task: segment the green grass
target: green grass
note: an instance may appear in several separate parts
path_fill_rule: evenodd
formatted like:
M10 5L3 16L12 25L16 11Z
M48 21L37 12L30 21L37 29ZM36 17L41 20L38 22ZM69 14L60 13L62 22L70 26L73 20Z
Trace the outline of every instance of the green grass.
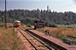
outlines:
M57 24L58 27L70 27L68 28L73 27L75 28L76 26L76 24L66 25L62 25L64 24L59 25Z

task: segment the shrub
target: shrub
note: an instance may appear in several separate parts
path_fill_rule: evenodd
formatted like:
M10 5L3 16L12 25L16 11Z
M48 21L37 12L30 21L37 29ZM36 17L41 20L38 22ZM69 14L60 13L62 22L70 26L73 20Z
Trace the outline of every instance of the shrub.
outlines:
M0 25L0 27L4 27L4 25Z
M27 27L31 27L31 24L26 24Z
M57 27L57 26L53 24L49 24L49 27Z

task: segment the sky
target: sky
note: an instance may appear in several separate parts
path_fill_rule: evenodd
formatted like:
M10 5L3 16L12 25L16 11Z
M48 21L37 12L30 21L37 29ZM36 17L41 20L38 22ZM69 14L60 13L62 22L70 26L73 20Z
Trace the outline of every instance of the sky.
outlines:
M38 9L42 10L40 9L44 10L48 9L47 8L48 5L50 10L51 8L51 11L63 12L68 11L76 12L76 0L7 0L7 10L14 9L26 9L31 10ZM0 0L0 10L4 10L4 0Z

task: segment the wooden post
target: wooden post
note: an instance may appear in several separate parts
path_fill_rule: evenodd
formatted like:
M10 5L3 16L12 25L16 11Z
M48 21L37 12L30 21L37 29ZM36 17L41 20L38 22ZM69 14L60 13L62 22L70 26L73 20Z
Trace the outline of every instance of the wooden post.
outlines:
M5 18L4 16L5 21L4 19L5 24L5 28L7 28L7 21L6 10L6 0L5 1Z

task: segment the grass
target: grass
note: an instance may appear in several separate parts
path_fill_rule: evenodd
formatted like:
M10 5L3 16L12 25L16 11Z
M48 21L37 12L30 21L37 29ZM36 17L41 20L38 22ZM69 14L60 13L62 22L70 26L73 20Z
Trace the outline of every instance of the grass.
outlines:
M67 38L68 34L70 36L76 36L76 27L75 29L76 25L76 24L71 24L73 25L56 25L59 26L55 28L51 27L47 27L35 29L38 31L45 33L44 31L47 30L52 33L51 34L51 35L64 41L63 39ZM71 42L72 44L76 44L76 42ZM30 27L33 28L33 26ZM75 40L76 40L76 39L72 39ZM71 39L71 38L70 37L70 39Z
M16 33L13 28L6 28L8 29L1 28L0 31L0 50L19 50L20 49L19 46L21 42L19 38L17 37Z
M65 25L63 24L59 25L59 24L56 26L61 27L69 27L76 28L76 24Z
M76 36L76 28L72 28L60 27L53 28L51 27L43 27L45 28L40 28L36 30L38 31L46 33L44 31L47 30L52 33L51 34L51 35L62 40L66 38L68 37L66 36ZM76 44L76 42L72 42L72 44ZM76 39L72 39L75 40L76 40ZM47 35L48 34L46 34L46 35ZM71 39L71 38L70 37L70 39Z

